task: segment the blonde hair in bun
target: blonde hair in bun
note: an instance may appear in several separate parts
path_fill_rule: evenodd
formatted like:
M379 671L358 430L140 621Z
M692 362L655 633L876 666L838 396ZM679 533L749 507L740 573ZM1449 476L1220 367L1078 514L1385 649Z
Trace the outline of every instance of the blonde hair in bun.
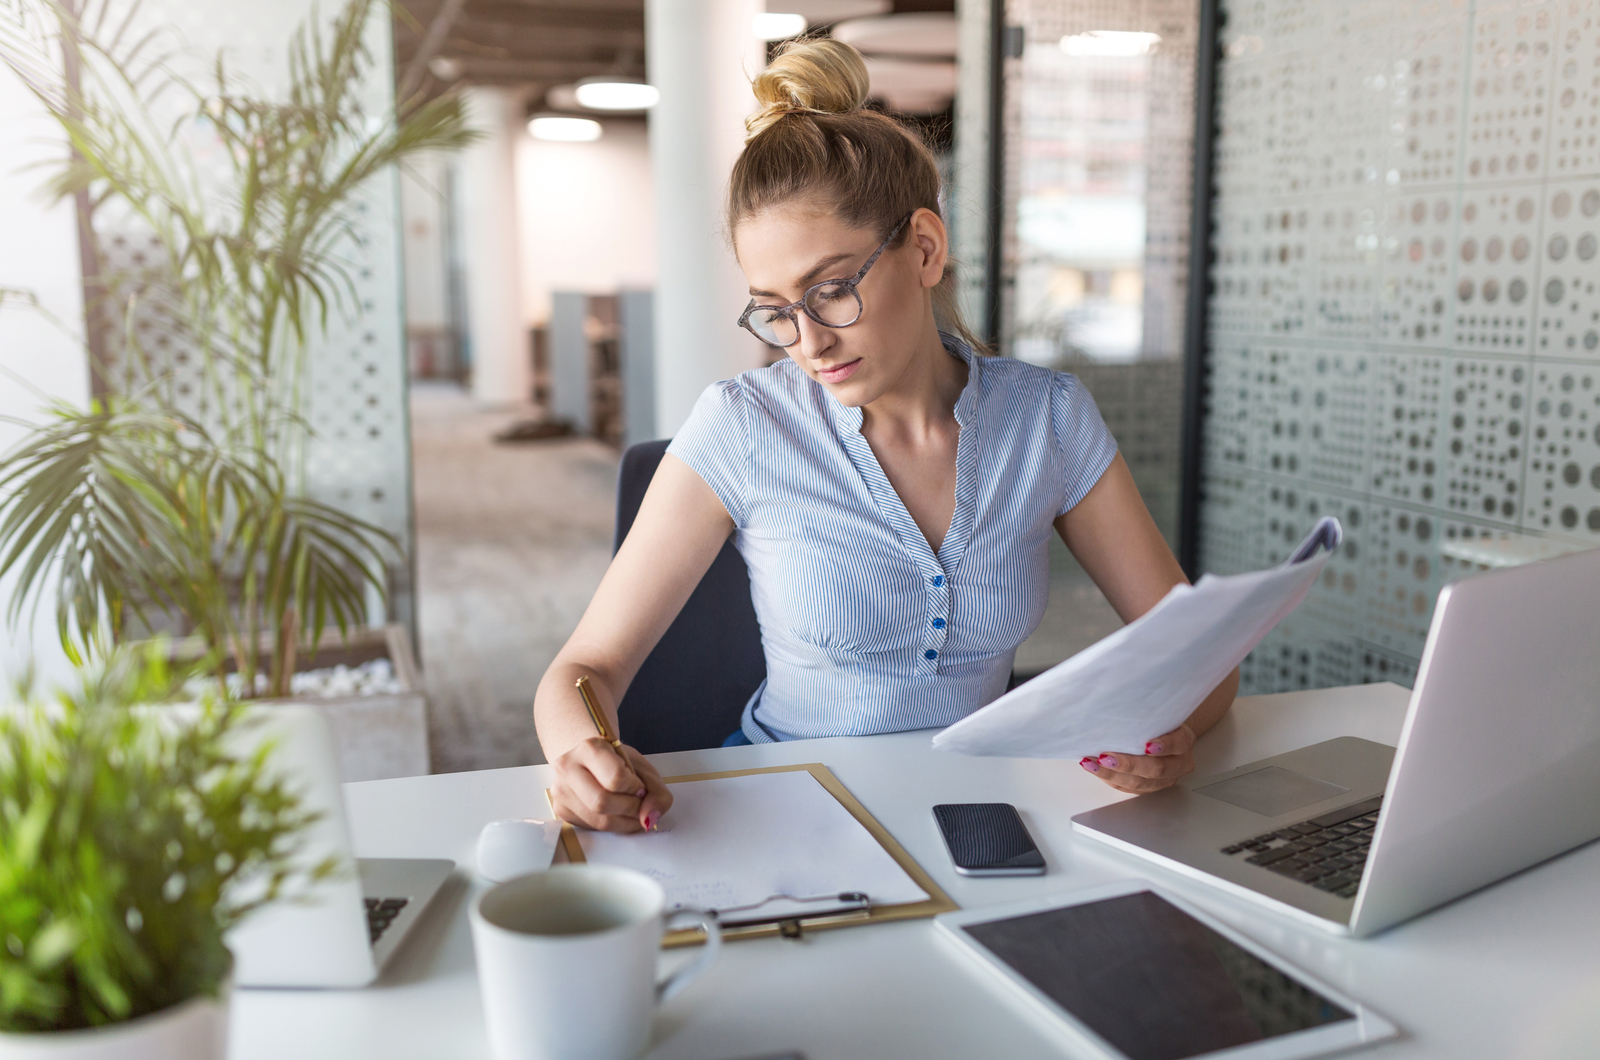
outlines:
M901 220L922 207L942 216L940 172L932 152L918 136L887 115L864 107L871 84L862 54L848 44L824 38L788 42L751 86L762 108L746 120L747 140L730 177L726 224L730 235L745 218L784 203L801 200L830 209L845 225L887 236ZM933 291L935 315L941 329L954 332L978 352L990 352L963 323L954 289L954 261ZM903 246L911 231L906 227L893 246Z
M770 65L753 80L752 89L761 109L746 119L746 143L790 113L843 114L859 109L866 100L870 89L870 78L861 54L852 46L830 39L788 41L780 50Z

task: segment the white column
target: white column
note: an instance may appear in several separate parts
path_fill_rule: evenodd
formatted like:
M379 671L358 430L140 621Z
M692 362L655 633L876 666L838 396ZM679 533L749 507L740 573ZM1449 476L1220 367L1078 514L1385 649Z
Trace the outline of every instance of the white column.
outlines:
M959 264L957 281L962 311L967 322L981 337L986 327L990 293L987 289L987 263L989 252L991 117L991 64L997 60L992 55L992 4L1004 0L959 0L958 7L958 92L955 105L954 179L947 193L946 213L952 229L952 250Z
M465 268L465 306L471 356L473 397L482 404L499 405L529 401L531 394L531 352L521 305L515 171L515 148L524 123L523 102L519 90L476 85L465 90L464 98L471 125L484 136L460 154L456 163L461 193L461 243Z
M731 167L744 143L743 117L755 106L749 82L763 64L762 44L752 37L753 15L763 8L759 0L646 0L647 63L651 82L661 91L661 101L650 111L650 141L657 213L658 261L655 309L656 434L670 437L681 426L705 385L761 364L763 346L733 324L748 301L747 285L722 231L726 190Z

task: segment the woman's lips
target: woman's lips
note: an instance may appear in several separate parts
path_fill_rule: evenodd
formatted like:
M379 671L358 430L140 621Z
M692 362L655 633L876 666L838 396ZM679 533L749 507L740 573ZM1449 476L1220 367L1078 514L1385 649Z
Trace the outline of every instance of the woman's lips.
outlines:
M829 369L819 369L818 374L823 382L831 384L841 383L851 377L859 367L862 362L860 358L840 366Z

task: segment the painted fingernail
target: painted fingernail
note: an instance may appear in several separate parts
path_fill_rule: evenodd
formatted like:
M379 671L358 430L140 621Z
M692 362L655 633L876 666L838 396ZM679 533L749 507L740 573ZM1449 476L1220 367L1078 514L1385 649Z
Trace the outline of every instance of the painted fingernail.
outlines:
M646 817L645 826L647 831L656 831L659 818L659 813L653 812Z
M636 798L642 799L646 796L647 792L645 788L641 787L635 794Z
M1164 748L1161 743L1155 741L1151 741L1146 743L1145 752L1148 755L1159 755L1163 753Z
M1115 756L1108 754L1102 754L1099 759L1099 764L1107 768L1115 769L1118 763Z
M1100 768L1099 764L1093 757L1085 757L1080 761L1080 765L1086 770L1092 773L1097 773Z

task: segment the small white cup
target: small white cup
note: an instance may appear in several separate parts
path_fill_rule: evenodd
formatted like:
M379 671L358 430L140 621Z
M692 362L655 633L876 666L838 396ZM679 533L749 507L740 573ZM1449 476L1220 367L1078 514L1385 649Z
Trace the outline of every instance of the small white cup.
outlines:
M509 880L485 892L471 907L470 919L491 1050L496 1060L631 1060L646 1049L656 1004L673 996L708 967L720 950L721 938L714 914L693 909L665 913L665 895L658 882L634 870L598 865L559 865L541 873ZM662 935L669 928L699 926L708 939L702 955L658 983L656 961Z

